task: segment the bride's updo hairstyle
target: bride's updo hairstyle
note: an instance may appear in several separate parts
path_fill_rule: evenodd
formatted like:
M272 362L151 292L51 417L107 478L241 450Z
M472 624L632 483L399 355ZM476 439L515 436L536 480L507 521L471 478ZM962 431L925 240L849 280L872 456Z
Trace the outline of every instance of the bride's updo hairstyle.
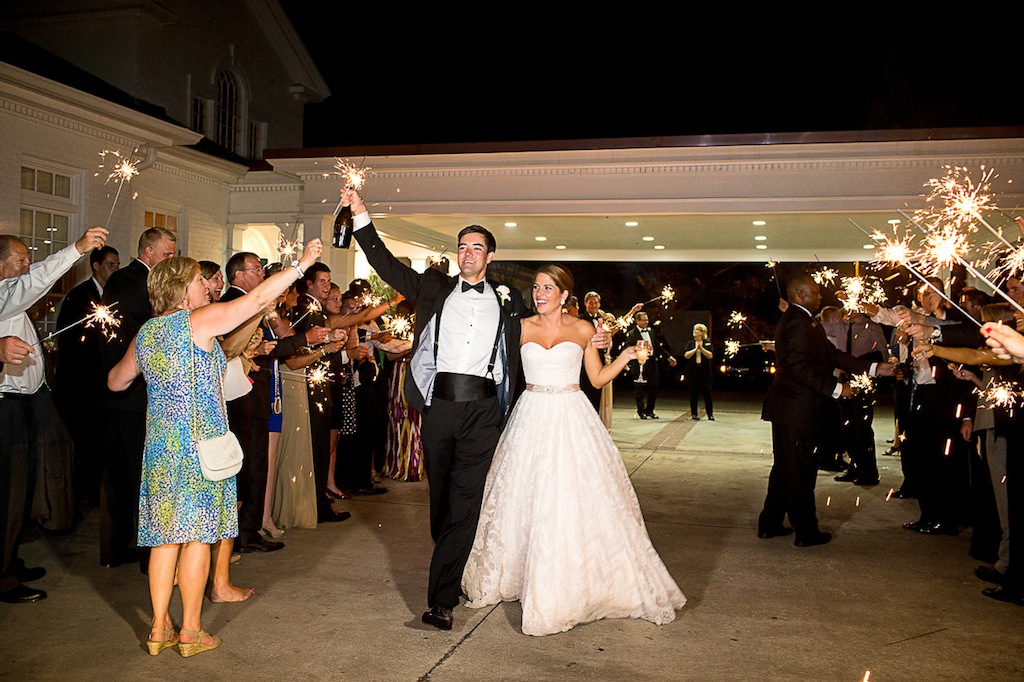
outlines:
M184 257L171 257L155 265L147 277L147 289L154 313L158 315L164 314L176 308L185 298L188 285L201 271L199 263L192 258Z
M561 266L554 264L547 264L542 266L536 271L534 280L538 274L545 274L551 278L560 291L571 294L574 283L573 275L566 269Z

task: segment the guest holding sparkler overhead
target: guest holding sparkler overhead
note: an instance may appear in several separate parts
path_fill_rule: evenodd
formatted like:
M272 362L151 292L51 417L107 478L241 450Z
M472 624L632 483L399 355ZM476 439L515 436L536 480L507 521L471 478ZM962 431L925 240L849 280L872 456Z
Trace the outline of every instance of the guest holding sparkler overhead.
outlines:
M699 323L693 327L693 340L688 343L684 351L684 357L686 361L686 378L689 386L691 413L692 420L699 420L698 407L698 396L703 395L706 415L709 421L715 421L711 389L713 349L706 325Z
M0 336L3 340L3 365L0 369L0 500L0 558L0 601L11 603L31 603L46 598L46 591L26 585L45 576L45 569L37 567L28 568L18 556L18 536L22 529L30 480L36 469L29 443L33 414L33 403L44 398L40 394L45 392L43 358L35 330L26 312L34 304L75 264L82 254L104 246L108 230L96 226L86 232L79 240L36 264L32 264L28 247L17 237L0 234Z
M809 276L803 275L790 280L787 287L788 306L776 330L777 373L765 400L761 418L772 423L773 452L774 462L769 478L767 494L758 524L758 537L765 539L788 535L796 531L795 546L802 547L826 544L832 539L831 534L820 530L815 508L814 493L818 464L817 448L826 427L825 415L832 401L853 392L848 384L835 381L834 370L838 367L848 372L893 375L894 367L889 363L878 364L860 360L841 352L830 344L821 326L813 317L821 305L821 287ZM788 514L792 528L782 525Z
M271 277L243 297L211 305L198 262L188 258L171 258L155 266L148 279L148 289L157 317L144 324L123 359L109 372L108 385L112 391L126 390L140 373L145 375L149 392L143 478L139 499L139 545L152 547L149 569L150 594L153 608L152 630L146 645L153 656L176 644L185 657L218 647L222 640L203 631L201 621L202 602L210 565L210 545L238 534L238 517L234 476L217 482L204 477L197 454L198 442L227 432L227 416L223 393L223 374L226 360L215 337L228 333L272 304L278 295L321 255L320 240L308 242L304 254L296 266ZM180 632L176 632L168 610L175 579L181 596L183 612Z
M102 466L102 433L94 427L103 419L98 401L81 401L81 394L98 395L105 383L100 360L100 331L96 325L83 324L57 336L57 358L54 387L54 399L62 419L74 443L74 488L75 504L80 514L85 506L98 507ZM61 302L56 325L57 329L64 329L89 316L102 301L103 288L109 278L120 266L119 254L113 247L105 246L90 253L91 276L70 290Z
M105 402L104 460L101 489L100 565L111 568L139 560L141 569L145 572L146 552L138 553L136 543L140 467L145 438L145 415L147 398L145 381L139 376L130 388L121 393L102 392ZM102 345L103 371L107 372L123 357L131 340L153 313L146 285L148 273L158 263L175 255L177 251L177 238L174 233L162 228L150 228L141 234L138 244L138 257L110 276L104 289L103 304L111 308L121 323L117 334Z

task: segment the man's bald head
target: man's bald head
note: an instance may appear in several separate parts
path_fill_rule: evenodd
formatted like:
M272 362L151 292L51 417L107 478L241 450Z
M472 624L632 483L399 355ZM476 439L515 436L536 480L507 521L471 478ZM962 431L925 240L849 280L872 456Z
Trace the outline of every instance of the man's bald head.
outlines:
M808 275L800 275L791 279L787 284L787 297L789 302L797 304L805 308L813 314L820 308L821 299L820 286Z

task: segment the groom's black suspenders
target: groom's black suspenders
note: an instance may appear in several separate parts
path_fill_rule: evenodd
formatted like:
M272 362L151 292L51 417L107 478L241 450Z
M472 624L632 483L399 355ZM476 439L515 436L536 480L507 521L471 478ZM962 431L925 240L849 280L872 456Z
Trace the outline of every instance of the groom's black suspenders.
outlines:
M504 324L499 311L499 322L487 370L486 376L482 377L474 375L438 372L435 379L433 397L452 402L469 402L489 398L496 395L496 387L493 374ZM435 367L437 362L442 307L435 315L434 324L434 337L433 350Z

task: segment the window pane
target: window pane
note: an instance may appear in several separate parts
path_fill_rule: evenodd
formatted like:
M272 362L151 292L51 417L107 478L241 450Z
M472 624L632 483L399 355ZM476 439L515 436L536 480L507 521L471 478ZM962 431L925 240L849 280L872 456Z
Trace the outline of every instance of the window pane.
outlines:
M49 232L47 228L51 227L52 220L52 214L41 212L35 212L35 223L33 233L34 238L45 239L49 237Z
M54 180L54 195L59 197L70 198L71 178L67 176L59 175L55 175Z
M61 250L59 249L68 244L69 217L64 215L54 214L52 217L52 225L53 229L50 238L57 243L57 247L54 251Z
M154 213L150 211L146 211L144 215L144 227L149 228L154 227Z
M21 189L30 190L34 191L35 187L35 172L32 168L22 167L21 170Z
M162 228L164 227L165 220L165 216L162 214L155 214L155 227Z
M36 191L47 194L53 194L53 174L43 171L37 171L37 182Z
M20 216L20 228L19 233L21 237L31 237L33 230L33 211L26 209L21 209Z
M168 215L166 218L166 223L165 228L173 232L176 232L176 217Z

